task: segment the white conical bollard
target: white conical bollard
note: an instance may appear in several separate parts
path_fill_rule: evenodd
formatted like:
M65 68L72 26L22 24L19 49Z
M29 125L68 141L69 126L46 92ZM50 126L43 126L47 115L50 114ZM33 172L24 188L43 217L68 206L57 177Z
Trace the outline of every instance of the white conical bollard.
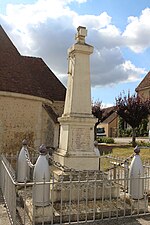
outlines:
M144 180L141 178L144 176L144 172L142 163L141 159L139 155L140 150L139 147L135 147L134 151L136 154L132 160L129 171L129 193L132 199L142 199L144 196Z
M45 206L49 205L50 201L50 184L45 184L44 182L51 182L50 181L50 171L48 162L47 157L47 150L45 146L46 145L41 145L39 149L40 155L38 158L34 168L33 177L34 182L33 195L33 201L35 206ZM43 183L42 184L38 184L38 182L43 182Z
M96 141L94 141L94 151L96 156L100 157L100 152L98 146L98 142Z
M18 157L17 168L17 181L20 182L25 182L29 180L30 178L30 168L27 162L27 158L29 158L29 153L27 147L27 140L24 139L22 142L22 146L23 145L21 149Z
M94 141L94 151L96 156L99 157L100 157L100 153L98 146L98 142L96 141ZM100 169L100 158L99 159L99 171Z

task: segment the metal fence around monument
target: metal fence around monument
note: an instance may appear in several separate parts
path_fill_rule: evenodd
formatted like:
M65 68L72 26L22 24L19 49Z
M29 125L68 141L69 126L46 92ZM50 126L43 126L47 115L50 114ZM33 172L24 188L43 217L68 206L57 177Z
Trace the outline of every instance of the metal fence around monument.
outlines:
M126 186L126 191L128 191L129 181L129 168L132 160L134 156L134 154L133 154L127 158L123 157L113 156L109 155L101 156L100 159L100 165L101 171L104 171L108 173L108 177L109 177L115 180L117 178L119 178L120 182L119 180L120 187L121 186L125 188ZM144 177L150 177L150 162L149 160L145 161L147 160L143 161ZM146 189L149 190L150 190L150 180L147 179L146 185Z
M61 176L57 176L55 173L51 172L50 187L50 204L46 207L36 207L33 200L34 196L33 188L37 185L41 185L41 182L36 182L32 181L23 183L18 183L16 180L17 156L9 155L6 156L2 155L0 159L0 187L2 191L10 219L12 225L29 225L31 224L36 225L43 224L41 225L56 224L72 224L91 223L106 220L118 219L120 218L143 215L149 214L149 200L150 188L149 184L150 180L150 167L148 162L144 162L144 176L142 177L139 175L138 179L143 180L144 186L144 195L142 200L140 199L130 201L130 197L128 193L128 189L130 180L128 174L128 170L129 160L127 164L126 161L117 157L106 156L100 158L101 166L106 162L102 161L108 161L107 167L100 171L80 171L70 170L64 172ZM30 158L35 162L36 155ZM55 166L59 169L60 165L56 162ZM53 165L50 166L50 171L52 171L52 167ZM44 179L42 183L48 184L44 181ZM31 179L32 177L32 170L31 172Z

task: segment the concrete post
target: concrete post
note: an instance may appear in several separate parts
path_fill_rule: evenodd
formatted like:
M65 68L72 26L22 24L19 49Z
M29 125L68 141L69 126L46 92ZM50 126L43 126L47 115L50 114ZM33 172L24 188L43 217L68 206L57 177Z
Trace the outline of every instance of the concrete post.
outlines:
M136 146L134 150L134 151L136 154L132 160L129 170L129 193L132 199L137 199L135 200L142 199L144 196L144 180L142 178L144 175L143 167L141 159L139 155L140 150L138 146Z
M47 150L45 146L45 145L42 144L39 149L40 155L38 158L34 168L33 175L33 179L35 183L33 189L33 201L35 206L48 206L50 202L50 185L49 183L47 184L44 182L48 182L50 181L50 173L49 166L47 158ZM42 184L38 184L38 182L43 182Z
M27 162L27 158L29 158L29 153L27 147L27 140L24 139L22 142L22 147L19 154L18 158L17 167L17 181L20 182L24 182L29 180L30 178L30 168Z

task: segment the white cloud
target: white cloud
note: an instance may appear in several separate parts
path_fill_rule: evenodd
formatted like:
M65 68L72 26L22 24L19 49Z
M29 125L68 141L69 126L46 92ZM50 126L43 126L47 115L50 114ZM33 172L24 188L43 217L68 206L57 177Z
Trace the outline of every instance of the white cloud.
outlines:
M132 50L137 53L139 53L150 47L150 22L149 24L150 18L150 8L147 8L143 10L142 13L139 18L137 17L129 17L128 20L129 23L126 28L123 34L126 44Z
M112 23L112 18L105 11L98 16L94 15L79 15L74 11L69 8L69 4L74 1L78 2L79 4L87 2L84 0L38 0L36 3L23 5L24 4L14 5L10 4L7 6L6 15L0 15L0 21L11 37L21 54L42 57L49 66L58 76L62 81L66 82L66 76L63 75L67 73L67 50L74 42L74 36L76 31L76 27L80 25L87 27L88 33L87 42L93 45L95 49L94 53L91 58L92 86L113 85L122 82L131 82L139 79L140 75L146 73L145 69L136 67L131 61L124 59L121 47L128 47L134 51L139 52L149 47L150 47L150 26L148 22L150 18L150 9L143 10L141 15L139 18L135 17L128 17L128 24L122 35L121 31Z
M76 28L77 27L82 24L82 25L92 29L94 29L98 30L109 25L111 21L111 17L105 12L101 13L99 16L91 15L76 15L73 20L73 24Z
M18 29L22 30L27 27L25 26L31 25L37 26L39 23L45 23L48 18L56 19L62 17L60 16L68 15L72 16L72 14L73 12L68 8L67 3L72 1L66 0L54 0L56 1L50 0L38 0L36 3L32 4L18 4L14 5L12 4L8 4L7 7L6 11L7 17L8 22L9 22L16 26Z
M79 3L83 3L87 2L87 0L75 0Z
M124 59L119 48L115 48L111 49L104 48L99 51L95 51L92 57L92 66L91 70L92 76L92 85L95 86L106 86L104 85L111 86L120 83L134 82L138 80L140 80L140 76L141 74L145 74L148 72L143 68L139 68L134 65L131 61L127 60Z

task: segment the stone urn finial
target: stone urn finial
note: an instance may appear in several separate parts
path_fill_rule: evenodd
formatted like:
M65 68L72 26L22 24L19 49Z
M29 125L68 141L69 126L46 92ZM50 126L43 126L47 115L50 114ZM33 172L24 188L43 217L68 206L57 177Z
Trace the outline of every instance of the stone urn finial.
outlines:
M45 145L43 143L39 148L39 150L40 154L45 155L47 154L47 149Z
M87 31L86 27L80 26L77 28L77 33L75 37L75 38L77 41L77 43L84 44L85 42L85 38L87 35Z
M135 155L139 155L140 151L139 145L138 147L137 145L134 149L134 152L137 154Z

